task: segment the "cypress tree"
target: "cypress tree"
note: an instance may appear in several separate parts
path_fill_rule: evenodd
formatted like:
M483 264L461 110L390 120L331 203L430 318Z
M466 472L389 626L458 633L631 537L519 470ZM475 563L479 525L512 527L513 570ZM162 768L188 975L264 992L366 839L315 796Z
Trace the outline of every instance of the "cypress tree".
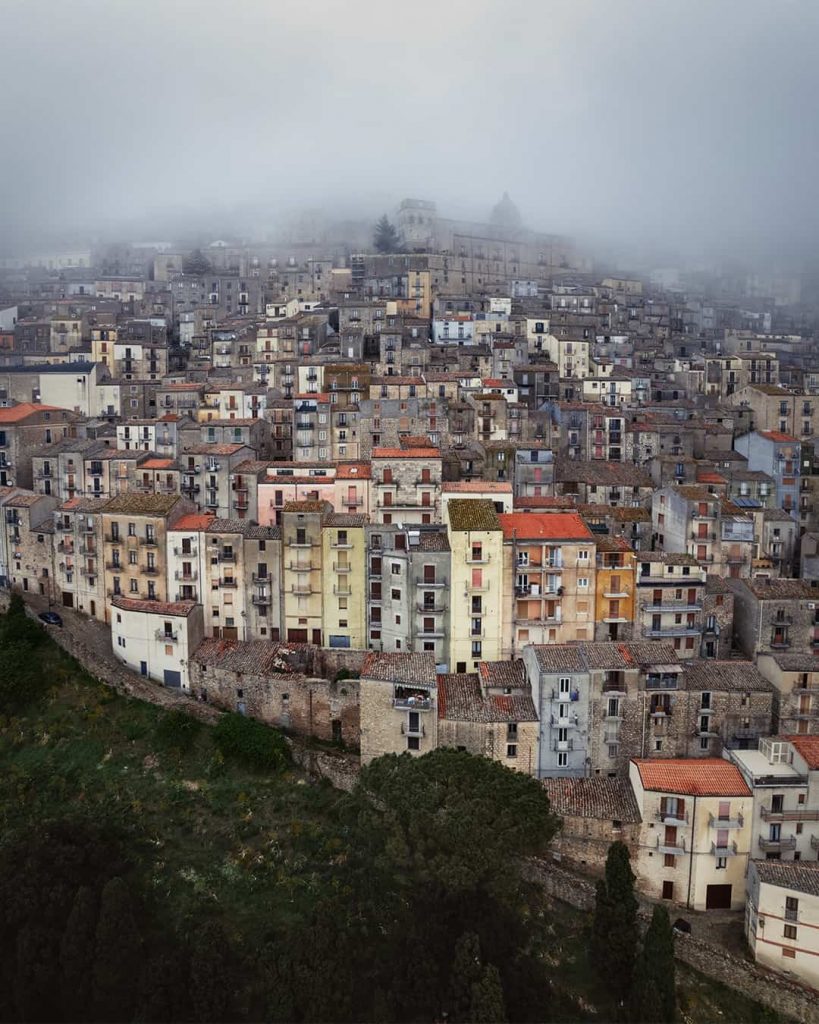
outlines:
M457 1023L471 1021L473 986L480 982L482 975L479 938L474 932L465 932L457 939L450 974L449 1019Z
M503 1024L506 1020L506 1014L502 983L498 969L490 963L482 971L480 979L472 985L470 1014L468 1019L475 1024Z
M120 1021L130 1019L135 1009L136 985L142 972L141 942L134 914L130 892L125 882L118 876L108 881L102 891L96 935L93 989L98 1016L107 1021Z
M637 914L638 904L634 894L634 875L630 868L628 848L619 840L610 846L606 862L605 879L598 882L590 948L594 966L601 980L620 1004L629 996L633 979L637 950L638 937Z
M649 1024L669 1024L676 1019L676 999L674 945L673 934L667 908L658 904L654 909L650 925L644 937L642 949L635 969L632 1020Z
M77 890L61 941L59 959L61 974L61 989L64 1012L68 1020L86 1021L90 1015L92 994L91 981L95 958L95 942L98 917L97 899L92 889L86 885Z

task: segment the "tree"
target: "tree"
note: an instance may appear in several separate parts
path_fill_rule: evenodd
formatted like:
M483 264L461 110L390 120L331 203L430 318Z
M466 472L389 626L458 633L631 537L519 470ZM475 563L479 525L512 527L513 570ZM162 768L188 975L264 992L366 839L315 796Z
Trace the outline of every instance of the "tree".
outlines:
M471 1006L469 1020L478 1024L501 1024L506 1021L506 1015L503 991L500 975L496 967L490 964L483 969L479 980L472 985L471 996Z
M635 970L631 1020L648 1024L669 1024L676 1019L676 998L674 944L673 934L667 908L661 905L655 905L651 921L645 934L642 948Z
M634 972L638 937L637 912L638 904L634 894L634 875L631 869L628 848L618 840L610 846L607 857L604 880L598 882L590 948L594 966L601 979L620 1004L629 996Z
M63 1011L66 1019L78 1021L88 1020L91 1006L91 981L95 955L95 940L98 915L97 897L89 886L81 886L78 890L61 940L59 957Z
M95 960L93 974L93 992L98 1015L104 1020L115 1021L130 1019L135 1009L136 984L140 977L142 964L141 941L135 918L130 891L121 877L115 877L108 881L102 891L99 917L96 932Z
M397 230L389 220L385 213L376 224L374 234L374 245L377 251L381 253L386 253L397 252L399 248L399 236Z
M200 249L196 249L183 259L183 273L195 276L202 276L208 274L211 269L211 263Z
M217 922L207 921L197 930L192 944L190 970L190 991L195 1020L209 1022L225 1021L230 1002L232 978L231 958L228 941L223 928Z
M220 719L213 731L212 735L218 749L227 758L232 758L252 769L274 772L282 771L290 761L290 754L288 746L281 733L269 727L257 719L249 718L237 713L226 713Z
M457 1023L471 1021L473 987L480 982L482 975L479 937L473 932L467 932L460 936L456 944L451 971L450 982L449 1019Z

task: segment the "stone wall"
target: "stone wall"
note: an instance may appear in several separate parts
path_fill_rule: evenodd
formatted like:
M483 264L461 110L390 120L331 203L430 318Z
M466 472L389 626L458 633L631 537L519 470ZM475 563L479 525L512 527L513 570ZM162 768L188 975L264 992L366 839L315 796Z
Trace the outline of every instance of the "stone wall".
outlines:
M802 1024L819 1024L819 999L814 991L782 975L740 958L695 936L680 934L675 937L675 955L677 959L705 975ZM533 859L528 862L526 873L529 878L541 885L549 895L583 911L592 911L595 900L594 886L590 881L546 861ZM650 904L644 901L639 913L642 929L646 928L650 918Z

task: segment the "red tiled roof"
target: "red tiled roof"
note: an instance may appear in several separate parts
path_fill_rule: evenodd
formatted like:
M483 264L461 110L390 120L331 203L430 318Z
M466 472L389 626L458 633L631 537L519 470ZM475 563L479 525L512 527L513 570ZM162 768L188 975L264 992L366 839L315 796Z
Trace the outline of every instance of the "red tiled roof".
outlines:
M804 759L810 770L814 770L819 769L819 735L794 735L785 737L794 747L797 751Z
M356 463L354 464L338 465L336 471L336 479L360 479L365 480L371 478L371 467L365 463Z
M737 766L719 758L710 758L692 759L633 759L645 790L695 796L750 796L751 792Z
M373 448L372 459L382 459L387 458L391 459L432 458L440 458L440 451L438 448L430 447L428 448L410 448L406 449L384 448Z
M510 482L498 481L474 480L467 480L465 481L447 481L442 483L441 488L442 492L467 493L512 493L512 486Z
M697 475L697 482L705 484L722 484L727 483L726 478L716 472L710 471L700 471Z
M593 535L578 513L570 512L550 512L544 513L528 512L500 513L499 518L505 539L535 540L543 538L552 539L589 541L593 539Z
M133 599L116 595L112 600L113 606L123 610L148 614L154 614L187 617L197 606L195 601L165 602Z
M774 442L783 443L798 443L799 439L789 434L779 431L761 431L759 435Z
M22 403L15 406L4 408L0 408L0 423L14 423L25 418L34 413L44 411L64 411L59 407L34 403Z
M171 531L196 531L205 530L215 518L213 515L207 514L192 513L183 516L172 525Z
M140 465L140 469L165 469L174 466L174 460L169 458L150 458Z

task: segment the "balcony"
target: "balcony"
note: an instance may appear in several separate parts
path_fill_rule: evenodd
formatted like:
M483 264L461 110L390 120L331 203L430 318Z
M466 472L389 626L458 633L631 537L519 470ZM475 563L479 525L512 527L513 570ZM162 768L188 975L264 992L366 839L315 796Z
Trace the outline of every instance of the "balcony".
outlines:
M297 596L309 596L315 593L319 593L319 591L314 590L309 583L304 583L292 585L290 589L291 593Z
M691 637L700 635L702 629L695 627L688 627L680 625L670 627L657 629L651 628L645 631L647 636L658 639L682 637Z
M678 826L684 826L688 824L689 818L688 812L684 810L664 810L660 809L655 814L655 819L667 825Z
M158 566L154 565L139 565L139 571L143 574L150 576L160 576L160 570Z
M491 557L487 551L476 555L474 552L470 552L465 559L466 563L470 565L484 565L489 564Z
M648 612L655 614L672 613L693 612L702 610L703 605L702 602L674 601L666 601L660 604L651 602L641 602L640 607L641 611Z
M805 808L775 811L767 807L763 806L760 810L760 814L763 820L769 822L819 821L819 810L812 810Z
M341 500L341 504L348 508L362 507L364 503L363 497L359 496L347 496L346 498L342 497Z
M785 851L791 851L796 848L797 842L795 835L787 836L782 836L778 839L767 838L760 835L758 838L758 844L761 850L768 852Z
M564 752L573 751L574 747L573 739L569 739L567 740L554 740L552 746L552 750L556 752Z
M188 557L193 558L197 557L198 551L197 547L195 545L191 545L187 550L183 547L174 546L173 551L174 555L178 557Z
M711 854L716 857L721 858L736 856L738 851L736 842L731 842L722 846L715 843L711 843Z
M318 571L322 568L320 564L309 561L307 562L292 562L288 563L288 567L289 571L300 573L305 573L314 571Z
M195 582L198 578L198 571L194 570L186 572L177 569L174 573L174 579L181 582Z
M348 541L335 541L330 544L331 549L336 550L353 550L353 544Z
M550 717L550 725L554 727L560 727L573 728L578 726L579 722L579 716L576 714L571 714L563 716L552 714Z
M334 595L341 596L351 596L352 591L349 585L341 583L341 584L333 586L333 591Z
M744 818L741 813L731 817L723 818L710 812L709 817L709 827L717 829L740 829L744 827Z
M658 836L656 840L656 848L660 853L677 856L686 854L685 838L679 838L672 841L667 839L667 837L662 837Z
M568 702L577 702L580 698L579 690L575 689L568 691L560 691L553 689L551 691L551 701Z
M221 587L231 589L236 589L238 586L238 581L233 577L222 577L219 581Z
M301 541L292 540L286 541L286 546L295 549L309 549L315 546L318 546L318 543L308 539Z
M262 585L272 584L272 577L267 574L261 575L255 572L251 574L251 580L253 584Z
M413 729L405 722L401 722L401 731L402 735L417 737L421 737L425 736L425 729L423 725L419 723L418 727Z
M271 597L264 593L254 593L251 598L252 604L258 607L268 607L271 603Z
M140 546L154 547L158 546L158 539L154 536L148 536L144 537L140 537L139 542Z
M218 561L221 563L236 564L236 554L231 551L223 551L225 550L219 552L218 557Z
M421 603L416 603L416 608L419 614L431 615L443 613L446 609L443 604L428 605ZM483 614L479 612L474 612L470 615L477 616Z
M415 582L417 588L439 588L446 587L448 583L447 578L439 578L431 579L415 577Z
M350 563L337 563L332 563L333 570L337 573L349 573L352 571L352 567Z
M170 632L163 630L155 630L155 638L159 641L167 643L174 643L178 642L178 634L175 630Z
M114 572L120 572L126 567L123 563L119 562L107 561L105 564L105 569Z

